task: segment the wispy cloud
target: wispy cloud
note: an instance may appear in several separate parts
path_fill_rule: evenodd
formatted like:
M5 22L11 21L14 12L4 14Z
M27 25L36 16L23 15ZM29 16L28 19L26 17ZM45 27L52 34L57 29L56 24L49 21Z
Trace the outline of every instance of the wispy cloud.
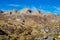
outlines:
M8 4L8 6L19 7L21 5L15 4Z
M37 8L34 6L30 7L31 10L39 10L39 8Z
M33 6L34 7L29 8L32 10L37 10L37 8Z
M60 7L54 6L52 7L54 7L56 11L60 11Z
M54 12L53 10L54 14L60 14L60 7L55 7L55 8Z
M56 9L58 10L59 11L60 11L60 7Z

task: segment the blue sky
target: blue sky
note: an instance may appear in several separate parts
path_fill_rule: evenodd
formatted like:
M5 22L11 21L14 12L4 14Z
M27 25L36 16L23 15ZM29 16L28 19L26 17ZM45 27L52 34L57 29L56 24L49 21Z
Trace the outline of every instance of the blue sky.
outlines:
M0 9L3 10L10 10L15 9L19 10L25 8L29 8L33 10L39 10L43 12L44 13L51 12L55 14L60 14L60 0L0 0Z

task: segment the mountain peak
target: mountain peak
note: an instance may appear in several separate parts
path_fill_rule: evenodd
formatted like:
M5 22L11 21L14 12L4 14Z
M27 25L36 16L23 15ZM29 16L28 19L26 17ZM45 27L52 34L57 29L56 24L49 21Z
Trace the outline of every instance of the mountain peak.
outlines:
M29 8L25 8L21 10L20 9L20 13L25 14L30 14L32 12Z

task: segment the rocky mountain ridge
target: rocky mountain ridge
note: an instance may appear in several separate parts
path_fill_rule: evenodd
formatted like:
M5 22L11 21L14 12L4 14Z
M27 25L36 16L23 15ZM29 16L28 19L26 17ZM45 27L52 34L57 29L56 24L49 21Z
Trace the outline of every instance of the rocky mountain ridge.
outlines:
M54 40L60 40L60 15L55 15L50 13L46 14L40 13L42 12L38 10L34 10L32 11L27 8L17 11L18 10L5 11L0 11L0 40L36 40L34 39L39 40L43 40L41 39L46 40L51 40L49 39Z

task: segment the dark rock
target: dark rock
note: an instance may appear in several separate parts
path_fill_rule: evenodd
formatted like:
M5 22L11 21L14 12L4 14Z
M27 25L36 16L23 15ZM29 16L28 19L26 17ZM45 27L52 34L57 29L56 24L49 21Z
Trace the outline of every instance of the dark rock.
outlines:
M29 10L28 9L27 13L31 13L33 11Z
M4 31L0 29L0 35L8 35L8 34L4 32Z
M0 13L2 13L4 12L0 10Z

